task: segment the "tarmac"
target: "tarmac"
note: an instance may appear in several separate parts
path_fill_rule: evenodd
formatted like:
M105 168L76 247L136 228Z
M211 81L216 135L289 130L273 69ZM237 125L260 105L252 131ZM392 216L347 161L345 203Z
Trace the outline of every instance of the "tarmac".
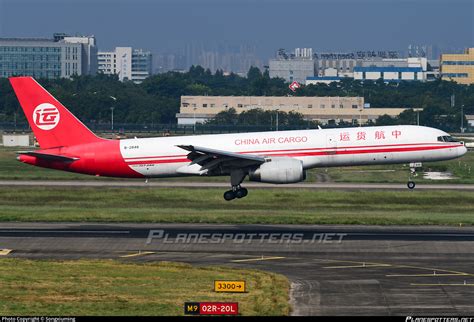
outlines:
M474 315L474 227L406 226L265 225L158 224L127 224L39 223L1 223L0 231L0 258L62 259L103 258L142 262L149 261L169 261L184 262L199 266L224 266L259 269L284 274L291 282L290 299L294 315Z

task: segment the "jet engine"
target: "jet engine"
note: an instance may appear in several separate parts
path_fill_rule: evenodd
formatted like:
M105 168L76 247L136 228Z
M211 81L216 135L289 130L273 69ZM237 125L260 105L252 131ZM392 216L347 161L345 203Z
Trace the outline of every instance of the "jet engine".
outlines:
M276 157L278 158L273 158L269 161L264 163L257 168L249 172L249 180L254 181L268 183L274 183L283 184L300 182L306 179L306 173L303 167L302 161L296 159L285 157Z

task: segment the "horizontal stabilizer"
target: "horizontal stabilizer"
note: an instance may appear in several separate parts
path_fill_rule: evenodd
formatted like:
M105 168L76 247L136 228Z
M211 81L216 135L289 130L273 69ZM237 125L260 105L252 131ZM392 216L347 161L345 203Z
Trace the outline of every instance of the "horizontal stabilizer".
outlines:
M45 160L50 161L68 162L72 162L80 159L78 158L59 155L49 154L32 151L20 151L16 154L32 156Z

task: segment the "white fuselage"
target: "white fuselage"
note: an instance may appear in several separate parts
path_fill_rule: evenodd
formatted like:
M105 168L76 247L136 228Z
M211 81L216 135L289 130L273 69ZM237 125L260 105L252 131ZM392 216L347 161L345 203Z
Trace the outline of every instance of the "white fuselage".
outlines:
M129 167L147 177L164 177L199 174L199 165L189 166L190 162L186 157L188 153L176 145L191 145L230 152L263 156L268 157L291 157L302 161L304 168L381 164L436 161L456 158L466 153L466 149L463 143L457 142L441 142L436 139L449 134L437 129L419 126L384 126L380 127L365 127L269 132L263 132L154 138L121 140L120 149L123 158Z

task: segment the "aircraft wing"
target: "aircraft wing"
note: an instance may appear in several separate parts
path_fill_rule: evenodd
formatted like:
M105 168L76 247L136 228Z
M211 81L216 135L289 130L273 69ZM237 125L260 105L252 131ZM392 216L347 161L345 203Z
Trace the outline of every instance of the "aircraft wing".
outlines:
M186 157L193 162L188 166L192 166L196 164L201 166L200 171L212 172L219 168L223 171L234 169L239 169L259 165L266 162L265 157L248 154L241 154L227 151L189 145L177 145L181 148L190 152Z

